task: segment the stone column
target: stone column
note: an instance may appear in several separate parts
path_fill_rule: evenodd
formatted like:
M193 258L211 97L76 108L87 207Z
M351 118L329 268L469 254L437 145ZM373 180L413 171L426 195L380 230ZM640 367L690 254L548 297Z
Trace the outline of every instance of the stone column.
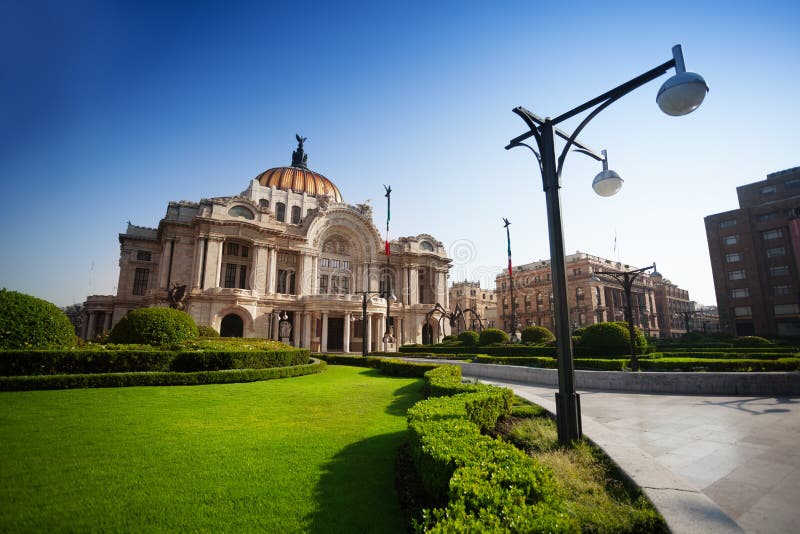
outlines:
M362 266L362 291L370 291L369 270L369 263L365 262Z
M277 272L277 249L273 247L269 251L269 262L267 280L267 294L275 294L276 290Z
M311 334L312 314L307 312L304 314L303 335L302 348L310 349L311 345Z
M295 273L296 280L295 281L295 293L298 297L307 294L306 265L306 254L300 253L298 256L298 261Z
M279 314L276 313L273 317L272 322L272 336L271 336L273 340L279 340L279 323L280 321Z
M362 327L362 344L369 342L370 345L374 342L374 333L372 330L373 323L372 322L372 313L367 313L366 319ZM367 352L371 351L371 346L368 346L367 347Z
M209 237L207 240L207 251L205 261L205 277L203 287L206 289L219 286L219 282L222 253L222 242L221 238L213 238Z
M216 280L215 287L220 287L223 285L223 281L222 262L224 246L224 239L220 238L218 242L217 249L216 262L217 274L215 280Z
M162 248L161 256L159 264L159 288L168 288L168 277L170 254L170 249L172 242L170 239L165 239Z
M293 341L292 343L294 347L300 347L301 336L302 318L303 314L298 311L294 312L293 337Z
M379 334L376 338L377 343L375 343L376 351L380 347L382 347L382 351L387 352L387 346L383 339L386 329L386 315L380 315L379 323Z
M203 254L205 239L199 236L196 240L194 255L194 279L192 284L194 288L200 288L202 284L201 275L202 277Z
M310 294L319 294L319 256L311 256L311 263Z
M328 349L328 312L322 312L322 321L321 344L321 353L327 353Z
M419 286L419 273L418 266L412 264L410 272L409 302L412 305L420 303Z
M343 353L350 353L350 346L351 324L352 313L346 312L344 317L343 340Z
M409 271L408 267L404 266L401 270L402 286L402 290L400 295L401 301L404 305L409 305Z
M255 251L253 259L253 263L251 269L251 288L256 296L261 297L265 295L266 289L266 275L268 267L268 250L266 246L261 244L255 246Z
M93 339L96 335L96 312L89 312L89 321L87 335L87 339Z
M110 331L111 329L112 313L110 312L106 312L104 318L104 323L103 330L106 331Z
M400 317L396 317L397 326L395 334L396 339L398 348L405 343L404 325L404 319Z

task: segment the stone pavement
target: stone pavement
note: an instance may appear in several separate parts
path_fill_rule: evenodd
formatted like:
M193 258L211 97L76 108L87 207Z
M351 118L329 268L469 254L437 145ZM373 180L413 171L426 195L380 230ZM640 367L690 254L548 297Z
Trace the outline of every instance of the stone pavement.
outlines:
M664 514L674 532L735 531L736 527L722 514L716 514L691 495L695 488L714 503L748 533L781 533L800 532L800 397L743 397L645 394L579 390L583 420L584 435L602 447L643 488L650 484L644 480L661 479L653 485L663 490L673 484L672 493L656 495L657 506L687 511L683 518L668 518L669 510ZM519 383L480 379L484 382L510 387L519 395L552 410L557 388Z

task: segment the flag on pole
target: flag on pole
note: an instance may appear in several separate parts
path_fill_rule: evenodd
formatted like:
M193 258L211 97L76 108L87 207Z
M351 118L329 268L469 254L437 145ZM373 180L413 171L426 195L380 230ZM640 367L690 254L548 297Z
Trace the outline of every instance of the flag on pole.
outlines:
M386 191L385 197L387 198L387 216L386 229L385 252L388 257L390 254L389 234L390 212L390 204L391 186L387 186L383 185Z
M505 224L504 225L507 231L508 253L508 267L509 277L513 277L512 268L511 245L510 242L510 232L509 227L510 223L507 218L503 218Z

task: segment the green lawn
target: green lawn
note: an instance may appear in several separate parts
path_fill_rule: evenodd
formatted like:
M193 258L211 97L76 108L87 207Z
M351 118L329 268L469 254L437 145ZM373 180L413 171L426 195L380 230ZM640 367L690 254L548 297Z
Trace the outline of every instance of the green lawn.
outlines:
M383 377L373 370L330 365L322 374L254 383L180 387L144 387L0 393L0 530L6 532L31 531L133 531L404 532L406 528L394 494L394 456L406 433L405 410L421 398L422 380Z

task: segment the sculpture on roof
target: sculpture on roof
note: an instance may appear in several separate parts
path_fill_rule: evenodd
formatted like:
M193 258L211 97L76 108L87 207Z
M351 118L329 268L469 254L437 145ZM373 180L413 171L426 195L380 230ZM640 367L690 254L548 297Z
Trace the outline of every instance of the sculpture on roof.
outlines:
M298 142L298 147L292 154L292 167L298 167L307 168L307 154L305 154L303 147L304 143L307 139L306 137L302 137L298 134L296 134L296 138Z

